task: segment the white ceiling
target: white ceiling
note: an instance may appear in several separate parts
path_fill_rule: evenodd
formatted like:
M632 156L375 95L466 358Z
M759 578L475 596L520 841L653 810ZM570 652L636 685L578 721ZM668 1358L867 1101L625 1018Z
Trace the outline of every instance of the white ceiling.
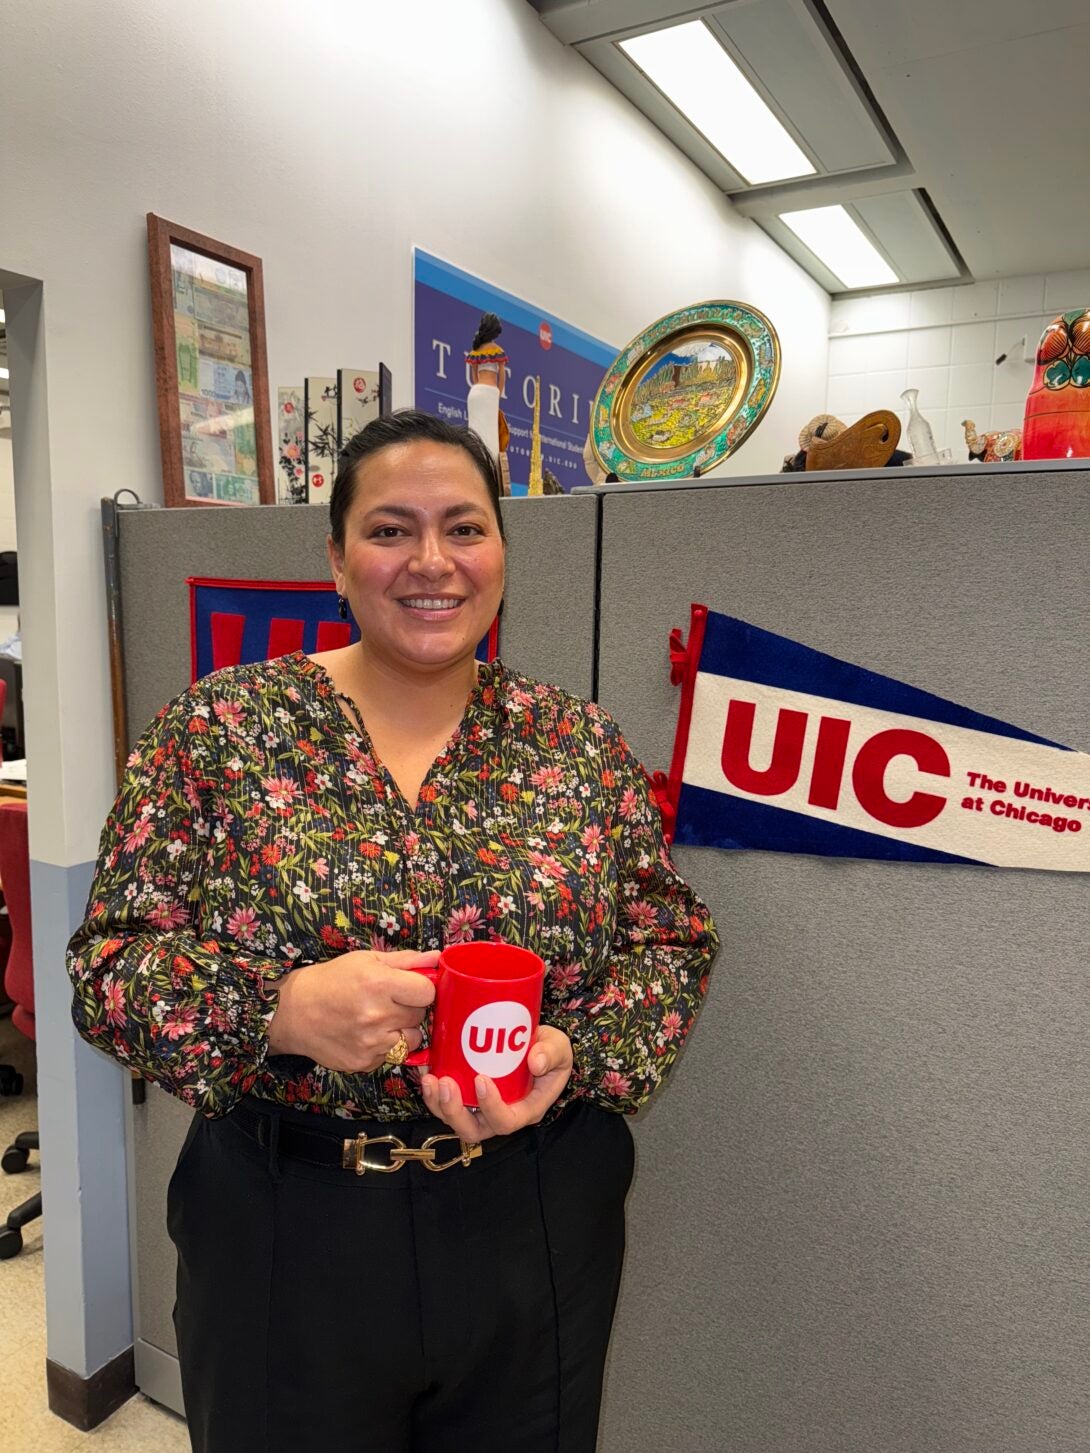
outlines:
M749 214L833 293L842 287L776 218L781 211L840 202L846 204L907 285L1077 269L1090 265L1090 188L1086 184L1090 121L1084 119L1090 72L1090 2L1084 0L787 0L529 0L558 39L577 48ZM817 164L818 177L751 189L622 55L615 42L630 34L693 18L704 18Z
M1090 5L1080 0L966 0L829 0L829 9L973 275L980 278L1078 269L1090 266L1090 117L1086 109L1090 64Z

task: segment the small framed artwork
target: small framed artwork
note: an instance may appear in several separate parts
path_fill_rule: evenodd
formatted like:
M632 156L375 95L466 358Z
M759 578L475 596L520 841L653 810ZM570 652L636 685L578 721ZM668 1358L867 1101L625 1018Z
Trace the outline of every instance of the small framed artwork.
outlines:
M331 497L339 452L337 434L338 410L338 382L335 376L306 377L304 384L304 402L305 428L304 434L305 474L307 486L306 503L327 506Z
M304 394L302 385L278 388L278 489L277 498L279 504L305 504L307 500L307 488L305 470L305 427Z
M338 371L338 451L343 450L346 444L372 420L390 413L389 400L390 370L381 362L377 371L342 369Z
M150 213L147 220L164 499L166 506L252 505L275 502L276 490L271 440L261 259Z
M646 480L691 477L706 473L738 448L762 419L776 391L780 372L780 344L770 321L755 308L725 300L689 306L660 318L629 343L614 360L592 405L591 447L602 468L622 480Z

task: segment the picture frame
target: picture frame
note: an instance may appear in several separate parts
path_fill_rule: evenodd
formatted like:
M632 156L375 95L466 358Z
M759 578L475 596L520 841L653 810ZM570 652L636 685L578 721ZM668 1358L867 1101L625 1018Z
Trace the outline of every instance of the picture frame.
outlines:
M337 433L338 423L338 379L336 375L307 377L304 381L304 444L306 491L306 502L311 505L328 506L336 473L339 448Z
M691 305L659 318L622 349L607 372L592 405L591 448L602 469L623 481L695 477L706 473L740 446L761 420L778 387L781 360L779 339L770 321L758 310L737 302L720 300Z
M275 504L276 494L268 380L261 258L148 212L147 228L164 504L169 507Z
M388 367L380 362L377 370L338 369L337 378L337 433L338 455L352 438L374 419L387 416L391 410L390 402L392 375Z

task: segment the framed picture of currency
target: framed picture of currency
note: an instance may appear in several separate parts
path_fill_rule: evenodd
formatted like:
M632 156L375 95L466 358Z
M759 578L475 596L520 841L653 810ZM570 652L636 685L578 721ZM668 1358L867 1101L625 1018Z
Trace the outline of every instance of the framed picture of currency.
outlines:
M147 220L164 503L168 506L239 506L275 502L274 458L272 453L261 259L149 213Z

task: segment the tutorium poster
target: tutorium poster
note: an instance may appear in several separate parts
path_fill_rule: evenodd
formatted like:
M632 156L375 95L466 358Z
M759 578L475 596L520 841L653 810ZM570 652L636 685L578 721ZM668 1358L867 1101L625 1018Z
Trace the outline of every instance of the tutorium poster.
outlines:
M507 453L513 491L524 490L529 476L534 395L539 377L541 390L540 423L543 467L554 474L565 491L588 483L582 458L592 401L617 349L514 296L417 248L414 252L414 338L416 407L462 425L466 422L466 401L469 385L465 361L482 313L495 311L504 326L499 340L510 359L502 406L511 434Z

